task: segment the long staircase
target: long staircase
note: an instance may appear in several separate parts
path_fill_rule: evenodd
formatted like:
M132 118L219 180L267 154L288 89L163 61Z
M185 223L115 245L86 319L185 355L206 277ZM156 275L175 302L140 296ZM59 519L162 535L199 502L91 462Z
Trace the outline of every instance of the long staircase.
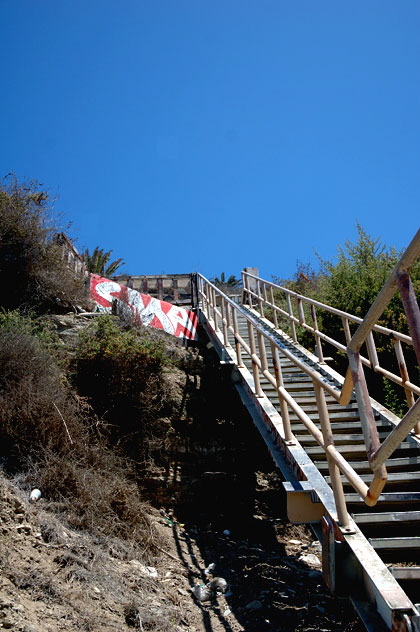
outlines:
M420 631L420 580L420 413L417 405L420 388L410 381L402 347L407 345L419 352L420 315L407 271L420 253L420 230L364 321L315 302L245 271L243 276L244 304L237 304L201 275L197 276L196 299L201 322L215 347L222 363L232 367L232 379L284 478L289 520L309 524L322 542L323 575L332 592L351 598L367 630ZM409 409L402 421L368 395L363 366L367 367L402 386L406 394ZM400 290L407 315L410 335L386 331L376 323L381 311L396 290ZM396 375L380 365L374 339L375 332L392 336L401 373ZM318 328L317 315L324 308L342 319L344 340L333 340ZM328 345L347 352L350 368L345 378L329 366L323 352ZM298 342L298 331L310 332L313 336L315 354ZM358 330L351 336L349 323Z

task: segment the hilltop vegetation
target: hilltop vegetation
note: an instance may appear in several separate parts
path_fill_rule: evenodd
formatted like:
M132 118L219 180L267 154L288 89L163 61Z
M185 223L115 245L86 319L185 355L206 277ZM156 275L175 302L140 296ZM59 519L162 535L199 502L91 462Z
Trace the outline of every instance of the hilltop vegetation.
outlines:
M396 265L402 253L397 251L393 246L388 247L378 238L372 237L358 223L356 242L346 240L343 246L338 246L336 261L326 260L319 257L319 270L315 271L311 265L298 262L296 273L292 279L284 280L274 276L275 282L298 293L339 309L363 319ZM370 371L365 371L371 395L381 401L397 415L403 415L407 409L403 390L391 382ZM378 323L385 327L408 334L408 326L400 295L397 291L383 313ZM345 343L345 335L341 318L329 312L317 308L317 320L319 329L334 339ZM375 343L384 368L399 374L392 337L375 334ZM333 358L335 368L344 376L349 362L347 356L332 346L325 345L325 353ZM404 351L409 372L415 377L418 373L416 356L413 349L406 346ZM420 260L409 270L416 295L420 294ZM313 350L314 340L312 334L298 326L298 338L303 345ZM277 294L277 303L287 310L284 298ZM305 317L308 323L312 322L308 309ZM289 323L283 322L284 328L288 331ZM351 325L351 332L355 332L355 326Z

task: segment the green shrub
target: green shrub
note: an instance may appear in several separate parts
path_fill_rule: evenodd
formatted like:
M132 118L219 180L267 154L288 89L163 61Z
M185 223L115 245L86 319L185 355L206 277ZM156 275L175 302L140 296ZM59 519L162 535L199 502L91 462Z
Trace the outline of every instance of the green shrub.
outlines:
M0 186L0 281L3 289L0 301L0 305L8 310L17 308L21 311L34 310L38 312L67 310L75 305L86 305L88 300L87 290L83 279L75 274L62 259L62 252L54 237L58 229L49 203L48 194L40 189L38 184L34 182L19 184L15 177L9 177Z
M147 461L150 457L151 446L158 438L154 421L164 409L166 402L166 390L163 369L166 363L163 341L157 340L144 329L124 329L113 316L104 315L99 317L95 323L83 334L77 352L77 370L75 379L80 393L88 398L98 416L108 422L112 441L121 445L130 455L140 461Z

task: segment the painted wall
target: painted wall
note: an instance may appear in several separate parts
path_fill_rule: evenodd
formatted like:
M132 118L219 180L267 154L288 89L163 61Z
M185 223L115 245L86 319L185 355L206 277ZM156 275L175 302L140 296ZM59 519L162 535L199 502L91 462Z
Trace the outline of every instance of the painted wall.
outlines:
M117 306L121 303L125 312L131 318L133 322L163 330L176 337L196 340L198 320L196 314L191 311L141 293L95 274L91 274L90 281L91 297L96 303L101 311L111 313L113 301L117 300Z

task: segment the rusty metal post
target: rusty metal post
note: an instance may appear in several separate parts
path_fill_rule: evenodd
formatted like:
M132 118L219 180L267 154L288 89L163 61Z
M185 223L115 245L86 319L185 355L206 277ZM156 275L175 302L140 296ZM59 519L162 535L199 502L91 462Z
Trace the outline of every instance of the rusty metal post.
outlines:
M295 443L293 434L291 428L289 413L287 403L282 394L281 389L284 388L284 383L278 347L271 341L270 343L272 356L273 366L276 382L281 415L282 418L285 436L285 440L289 446Z
M347 318L343 316L342 318L343 328L346 342L348 345L351 339L351 334L348 320Z
M380 447L380 443L376 425L371 405L359 352L355 353L348 349L349 364L350 366L358 407L367 453L370 464ZM381 464L374 468L374 478L370 486L367 498L365 500L366 504L372 505L376 504L378 498L387 480L387 474L385 465Z
M241 345L238 338L239 334L239 329L238 325L237 312L235 308L233 311L233 325L234 333L235 347L237 359L237 364L239 368L243 368L244 366L242 358L242 354Z
M375 468L380 466L387 460L409 433L420 421L420 400L419 398L394 429L387 437L371 459L371 466Z
M266 284L265 282L261 282L263 283L262 287L263 291L263 296L264 304L266 305L268 304L267 295L267 289Z
M206 284L205 282L205 294L206 300L205 298L206 313L207 319L210 320L211 318L211 309L210 305L211 301L211 289L207 282Z
M298 342L297 337L295 323L293 319L294 315L293 313L293 309L290 295L286 293L286 298L290 320L290 323L292 331L292 337L294 342Z
M178 279L172 279L173 295L174 302L179 300L179 298Z
M397 273L397 281L407 319L410 335L412 339L413 345L415 351L418 364L420 367L420 311L409 274L404 270Z
M402 348L401 341L394 338L394 347L403 384L405 392L406 398L407 403L409 408L414 405L415 402L413 393L407 386L406 388L406 383L409 382L409 376L407 367L404 355ZM419 434L418 430L416 430L416 434Z
M305 318L302 301L300 297L298 295L297 299L298 317L300 325L304 325L305 323Z
M213 310L213 318L215 326L215 331L219 331L220 330L219 326L219 322L217 310L217 300L215 288L211 287L212 306Z
M226 307L225 300L222 295L221 300L221 313L222 327L224 343L225 347L229 344L228 336L227 319L227 312Z
M278 328L278 322L277 311L275 308L275 303L273 287L274 286L270 285L270 296L272 305L273 315L274 324L276 329Z
M321 364L325 364L322 347L321 339L318 332L319 332L315 307L312 303L310 306L311 316L313 323L315 339L316 342L317 354L318 359Z
M259 372L259 368L256 362L257 355L256 352L256 347L254 333L254 328L251 322L247 319L248 332L250 345L252 364L254 382L256 394L257 397L263 397L263 392L261 388Z
M370 331L367 336L366 341L366 346L372 370L376 370L379 366L379 362L375 343L372 331Z
M338 518L339 526L344 530L349 530L350 526L349 516L347 510L341 478L339 469L327 451L326 453L328 465ZM317 406L325 448L328 446L334 446L334 441L324 391L317 382L313 381L313 385L317 402Z
M263 300L261 293L261 282L259 279L257 283L258 293L258 300L260 315L264 317Z

